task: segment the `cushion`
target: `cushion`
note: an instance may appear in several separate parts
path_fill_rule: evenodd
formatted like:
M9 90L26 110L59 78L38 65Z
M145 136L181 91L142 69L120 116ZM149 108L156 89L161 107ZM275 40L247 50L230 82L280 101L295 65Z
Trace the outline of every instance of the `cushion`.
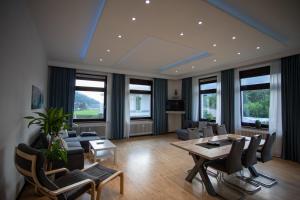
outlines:
M97 134L94 130L93 132L81 132L80 136L83 137L96 136L97 136Z
M63 138L68 138L69 137L68 132L67 130L61 130L59 133L62 139Z
M67 142L66 141L68 148L73 147L81 147L81 146L80 142Z

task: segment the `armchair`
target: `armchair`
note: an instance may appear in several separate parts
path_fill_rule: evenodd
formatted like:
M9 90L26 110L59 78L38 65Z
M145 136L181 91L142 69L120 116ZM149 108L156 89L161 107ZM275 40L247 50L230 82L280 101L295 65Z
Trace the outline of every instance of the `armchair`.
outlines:
M43 164L44 166L44 158L43 153L33 148L32 148L25 144L20 144L16 147L15 156L15 164L17 169L25 178L25 179L35 187L35 191L43 194L51 199L58 200L72 200L77 198L84 193L88 192L91 196L91 200L95 200L96 190L97 188L97 199L100 200L101 195L101 191L104 185L117 177L120 177L120 193L123 194L123 187L124 181L123 172L112 169L107 168L96 163L87 168L81 170L75 169L77 170L70 171L65 168L56 169L51 171L44 171ZM58 173L63 175L58 178L54 180L47 177Z

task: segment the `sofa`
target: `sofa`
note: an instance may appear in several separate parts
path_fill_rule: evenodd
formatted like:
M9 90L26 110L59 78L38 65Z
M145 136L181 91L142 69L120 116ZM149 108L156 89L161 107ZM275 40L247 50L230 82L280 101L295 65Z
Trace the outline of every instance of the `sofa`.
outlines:
M67 156L67 164L62 161L55 161L53 164L53 169L64 167L65 167L70 170L81 169L85 168L84 167L84 153L89 151L89 141L92 140L96 140L101 139L97 134L92 132L82 133L78 136L75 131L68 131L68 135L61 135L62 139L64 140L66 144ZM39 149L47 149L48 145L48 140L44 134L40 133L39 134L39 135L36 140L35 140L31 146L34 148Z
M203 133L200 127L200 130L199 127L199 121L185 120L181 129L177 129L176 132L178 139L185 140L195 139L203 137ZM218 124L210 122L202 121L200 121L200 123L202 127L207 126L212 126L214 134L216 135L217 133L217 128Z

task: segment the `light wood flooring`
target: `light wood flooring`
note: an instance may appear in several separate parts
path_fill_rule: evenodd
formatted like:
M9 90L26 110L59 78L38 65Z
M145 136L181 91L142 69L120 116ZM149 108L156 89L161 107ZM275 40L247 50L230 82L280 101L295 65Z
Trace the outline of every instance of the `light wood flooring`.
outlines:
M101 199L110 200L165 200L196 200L200 199L207 200L216 198L209 196L199 181L194 180L192 184L185 181L186 171L194 166L191 156L186 152L169 144L178 140L175 134L168 134L159 136L146 136L117 141L112 142L117 145L117 164L113 165L112 159L102 162L103 165L123 170L125 177L125 191L124 195L119 195L119 180L117 179L108 184L105 188L102 193ZM264 188L254 195L247 195L245 199L251 199L255 200L266 199L278 200L285 199L300 199L300 164L275 158L274 160L264 164L258 164L257 169L277 179L279 183L270 189ZM20 198L22 200L43 200L47 198L36 195L32 187L28 185L23 192ZM81 200L90 199L90 195L86 194L80 198ZM86 165L90 165L90 161L86 159ZM211 179L215 184L216 182L213 177Z

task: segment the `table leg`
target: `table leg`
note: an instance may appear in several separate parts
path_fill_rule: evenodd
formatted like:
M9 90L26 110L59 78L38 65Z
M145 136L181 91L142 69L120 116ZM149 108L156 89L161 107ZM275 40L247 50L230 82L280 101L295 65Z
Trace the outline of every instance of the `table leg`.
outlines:
M208 193L213 196L217 196L217 194L213 187L211 182L209 178L206 170L203 165L205 161L207 161L206 159L196 155L192 154L191 154L195 163L195 165L194 167L186 178L187 181L191 182L193 178L194 178L197 173L198 172L200 175L203 182ZM196 171L197 169L197 172Z

